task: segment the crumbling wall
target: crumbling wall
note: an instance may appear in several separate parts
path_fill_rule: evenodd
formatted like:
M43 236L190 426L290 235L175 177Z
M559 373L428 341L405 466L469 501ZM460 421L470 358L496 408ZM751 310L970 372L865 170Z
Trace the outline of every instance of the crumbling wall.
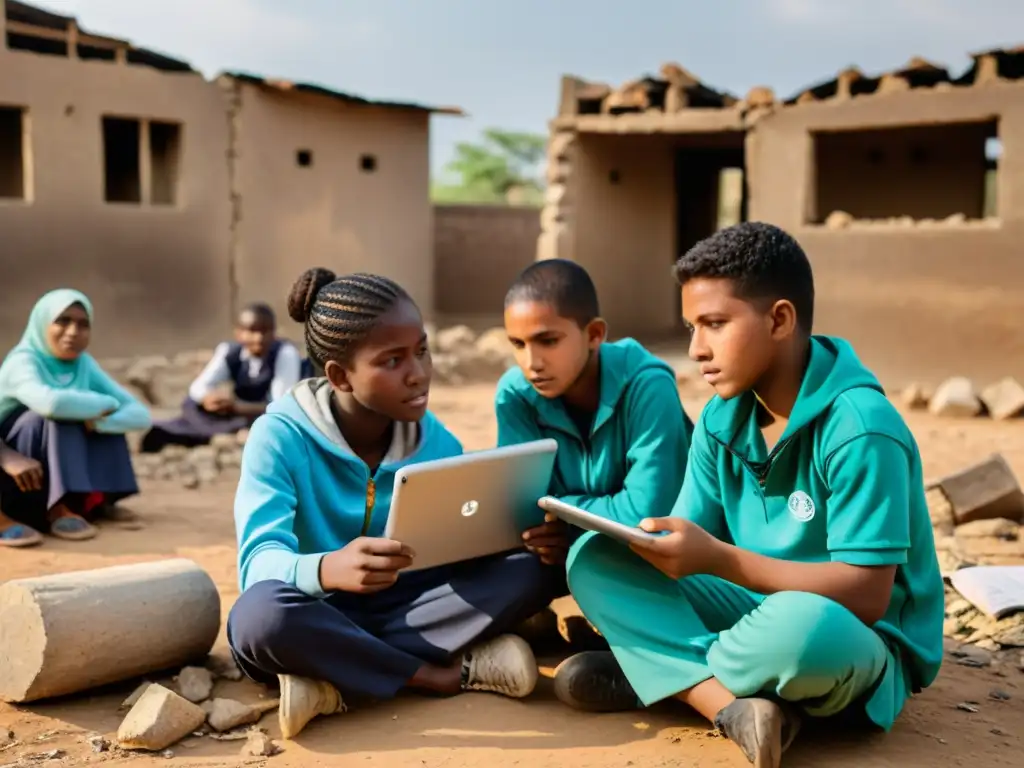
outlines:
M484 205L443 205L434 207L435 309L440 318L500 320L505 293L519 272L534 261L540 229L540 212L538 208Z
M919 89L860 97L810 101L777 110L760 120L747 137L750 218L772 222L789 230L801 241L811 258L817 287L816 331L848 337L869 364L881 370L891 382L913 379L935 382L953 373L966 372L982 381L1007 375L1024 376L1024 337L1019 330L1024 313L1024 260L1019 255L1024 227L1024 87L1011 82L988 81L976 87ZM999 171L999 219L974 223L957 216L940 223L892 220L863 225L846 219L825 227L806 224L814 192L812 132L988 120L998 117L1003 150Z
M0 201L0 231L2 235L4 300L0 306L0 355L17 341L34 301L47 289L70 286L88 294L97 312L93 347L100 355L121 355L152 349L172 351L213 343L229 330L225 305L228 295L227 245L229 210L223 101L218 88L195 74L168 74L149 68L8 51L0 45L0 103L27 110L32 199ZM104 201L104 165L101 120L106 115L181 123L183 140L179 162L178 201L176 205L113 203Z

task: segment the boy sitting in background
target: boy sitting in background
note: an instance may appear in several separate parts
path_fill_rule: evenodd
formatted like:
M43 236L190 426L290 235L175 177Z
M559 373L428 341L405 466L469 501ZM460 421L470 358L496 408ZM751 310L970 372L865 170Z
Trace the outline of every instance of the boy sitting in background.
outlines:
M303 376L303 362L296 346L276 337L276 318L272 309L265 303L253 303L242 309L236 321L234 342L224 342L217 347L211 360L191 385L180 416L174 419L156 422L142 440L141 447L142 452L158 452L168 445L198 446L207 444L214 435L235 433L249 427L265 410L267 405L287 393Z

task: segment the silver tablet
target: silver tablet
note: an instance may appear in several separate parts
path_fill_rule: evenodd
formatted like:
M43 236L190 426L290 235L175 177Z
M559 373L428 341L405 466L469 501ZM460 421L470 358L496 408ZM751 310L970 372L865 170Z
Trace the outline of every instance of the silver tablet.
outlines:
M626 525L599 516L563 502L550 496L545 496L539 500L539 505L543 510L553 513L565 522L585 530L598 532L609 536L623 543L629 544L655 540L661 537L662 533L650 533L640 528Z
M385 536L410 546L417 553L410 570L418 570L485 556L523 547L522 532L543 522L544 512L538 506L539 499L549 490L558 443L551 438L517 445L467 453L459 456L410 465L397 471Z

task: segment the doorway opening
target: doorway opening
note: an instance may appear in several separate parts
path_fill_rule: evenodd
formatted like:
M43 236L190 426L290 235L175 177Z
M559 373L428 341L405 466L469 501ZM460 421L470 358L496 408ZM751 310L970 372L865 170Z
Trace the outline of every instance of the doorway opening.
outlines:
M744 133L740 132L724 132L719 134L681 137L674 154L675 226L675 244L672 263L697 243L721 229L747 220L748 194L745 173ZM681 295L677 289L675 303L675 323L683 331Z

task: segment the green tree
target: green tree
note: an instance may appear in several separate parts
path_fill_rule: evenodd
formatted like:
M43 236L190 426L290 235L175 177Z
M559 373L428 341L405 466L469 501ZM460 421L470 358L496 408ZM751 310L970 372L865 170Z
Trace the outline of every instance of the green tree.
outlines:
M435 202L507 203L539 204L543 193L543 185L540 179L540 166L545 156L546 137L536 134L506 131L490 128L483 131L481 142L475 143L462 142L456 145L453 158L446 167L446 173L458 181L453 184L436 184L432 190Z

